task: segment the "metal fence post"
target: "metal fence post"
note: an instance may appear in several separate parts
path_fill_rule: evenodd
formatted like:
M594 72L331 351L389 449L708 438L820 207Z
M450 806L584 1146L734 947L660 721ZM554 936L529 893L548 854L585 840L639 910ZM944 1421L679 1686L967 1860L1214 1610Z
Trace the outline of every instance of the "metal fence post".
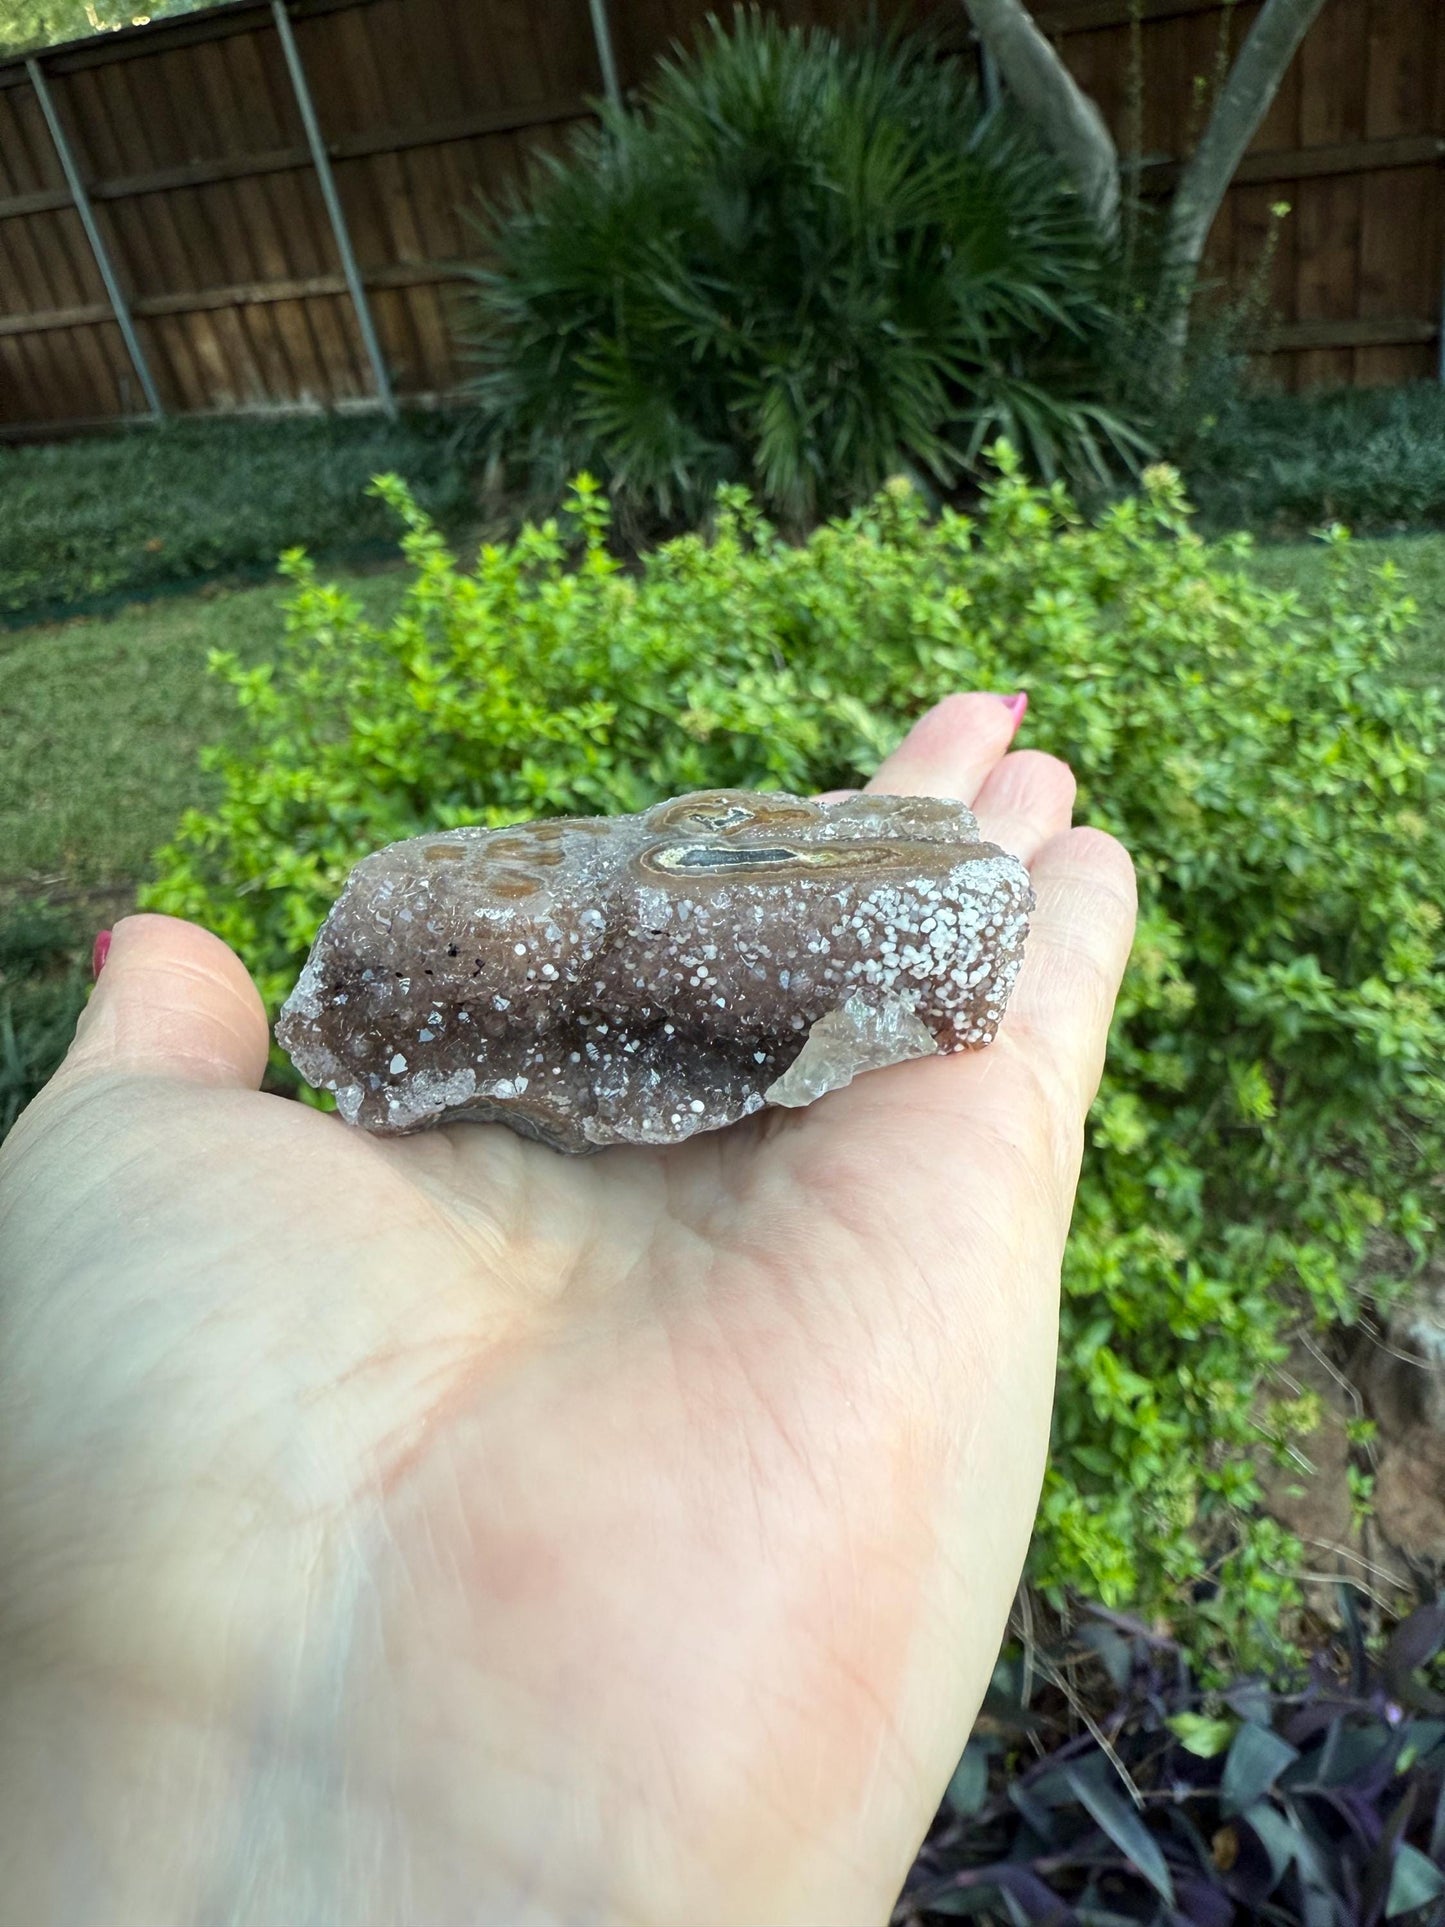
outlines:
M98 227L86 188L77 166L39 60L33 57L26 60L26 68L62 168L70 195L79 216L130 359L144 393L152 417L159 419L164 414L159 394L138 337L128 305Z
M396 403L333 176L328 155L286 9L284 0L272 0L272 11L313 162L341 260L342 268L372 371L379 402L388 416L396 416Z
M604 88L608 100L615 108L622 108L623 102L606 4L606 0L588 0L593 32Z

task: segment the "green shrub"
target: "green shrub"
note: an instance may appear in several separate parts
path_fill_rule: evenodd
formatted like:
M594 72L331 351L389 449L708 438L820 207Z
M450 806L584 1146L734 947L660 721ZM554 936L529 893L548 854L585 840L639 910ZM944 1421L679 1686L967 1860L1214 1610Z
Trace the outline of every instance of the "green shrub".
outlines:
M0 620L43 617L123 594L142 594L220 572L272 573L277 551L292 541L343 552L379 547L391 528L379 505L360 502L365 485L380 468L402 473L431 512L454 523L467 513L469 484L453 446L458 424L439 416L415 415L391 423L374 416L173 422L61 443L0 449Z
M1391 533L1402 529L1445 526L1445 388L1425 382L1396 389L1223 397L1215 415L1191 439L1184 461L1190 489L1209 524L1282 535L1307 533L1337 518L1362 532Z
M483 367L477 385L493 446L551 507L578 468L600 473L631 512L665 518L705 507L719 481L741 481L790 522L863 498L904 465L946 485L996 433L1011 436L1037 471L1103 474L1134 437L1101 402L1102 369L1114 341L1113 264L1057 161L1011 113L985 114L960 69L913 45L856 45L740 12L729 34L715 23L700 52L663 65L640 114L609 112L486 223L495 265L475 276L474 341Z
M360 852L426 828L556 813L631 810L693 786L764 785L806 791L853 782L933 698L962 687L1030 690L1029 741L1067 756L1081 777L1081 816L1121 833L1140 864L1142 919L1091 1138L1067 1269L1056 1446L1034 1559L1038 1582L1160 1612L1232 1641L1239 1664L1292 1600L1297 1544L1256 1514L1255 1456L1290 1418L1272 1406L1272 1372L1297 1321L1352 1319L1366 1292L1386 1293L1424 1248L1445 1135L1445 1001L1438 902L1445 884L1445 800L1439 699L1397 687L1392 670L1410 611L1386 568L1360 578L1342 541L1320 606L1254 586L1237 570L1243 539L1210 550L1193 533L1172 471L1151 471L1145 493L1084 525L1061 490L1036 489L1005 450L978 517L929 517L906 483L794 547L781 542L741 492L725 492L711 532L666 543L630 572L609 554L599 489L579 482L567 526L530 527L464 574L394 480L377 486L405 518L414 581L392 625L375 629L297 553L285 562L297 585L284 654L275 669L215 659L250 717L251 747L211 757L225 784L219 809L186 817L148 902L215 927L248 959L273 1011L290 987L320 920Z

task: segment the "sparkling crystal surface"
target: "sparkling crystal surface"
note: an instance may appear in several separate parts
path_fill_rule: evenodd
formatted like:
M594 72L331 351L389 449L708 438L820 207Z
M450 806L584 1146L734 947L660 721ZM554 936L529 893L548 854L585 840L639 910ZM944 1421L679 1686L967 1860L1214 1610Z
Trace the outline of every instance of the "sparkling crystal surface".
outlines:
M805 1105L867 1069L991 1043L1020 965L1033 898L1023 864L980 838L973 812L953 800L862 796L825 804L783 794L718 791L680 797L636 816L536 822L502 830L459 828L390 845L359 862L322 928L277 1025L277 1036L309 1083L333 1091L343 1119L389 1135L459 1118L501 1122L563 1151L586 1151L615 1143L668 1144L733 1123L772 1104Z

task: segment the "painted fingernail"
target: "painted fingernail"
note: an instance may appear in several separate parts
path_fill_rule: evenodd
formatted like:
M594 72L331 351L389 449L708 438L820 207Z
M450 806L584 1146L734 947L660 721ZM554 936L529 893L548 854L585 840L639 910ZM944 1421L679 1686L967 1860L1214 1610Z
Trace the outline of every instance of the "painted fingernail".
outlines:
M110 930L103 930L95 938L92 956L92 966L93 978L98 978L105 964L111 944L112 934Z
M1000 695L998 698L1009 711L1017 728L1027 711L1029 699L1025 691L1006 696Z

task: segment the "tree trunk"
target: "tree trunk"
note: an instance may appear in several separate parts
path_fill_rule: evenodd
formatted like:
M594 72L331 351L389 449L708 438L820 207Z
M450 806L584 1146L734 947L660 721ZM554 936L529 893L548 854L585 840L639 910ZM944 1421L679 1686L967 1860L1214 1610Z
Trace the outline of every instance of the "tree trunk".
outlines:
M996 61L1006 83L1021 106L1063 160L1100 228L1112 239L1118 232L1120 203L1120 180L1117 150L1100 110L1078 85L1029 14L1022 0L963 0L976 32Z
M1170 283L1167 293L1167 334L1177 362L1187 339L1189 312L1208 237L1225 195L1254 134L1266 114L1305 35L1320 11L1324 0L1267 0L1233 63L1196 150L1184 168L1167 217L1166 260Z

